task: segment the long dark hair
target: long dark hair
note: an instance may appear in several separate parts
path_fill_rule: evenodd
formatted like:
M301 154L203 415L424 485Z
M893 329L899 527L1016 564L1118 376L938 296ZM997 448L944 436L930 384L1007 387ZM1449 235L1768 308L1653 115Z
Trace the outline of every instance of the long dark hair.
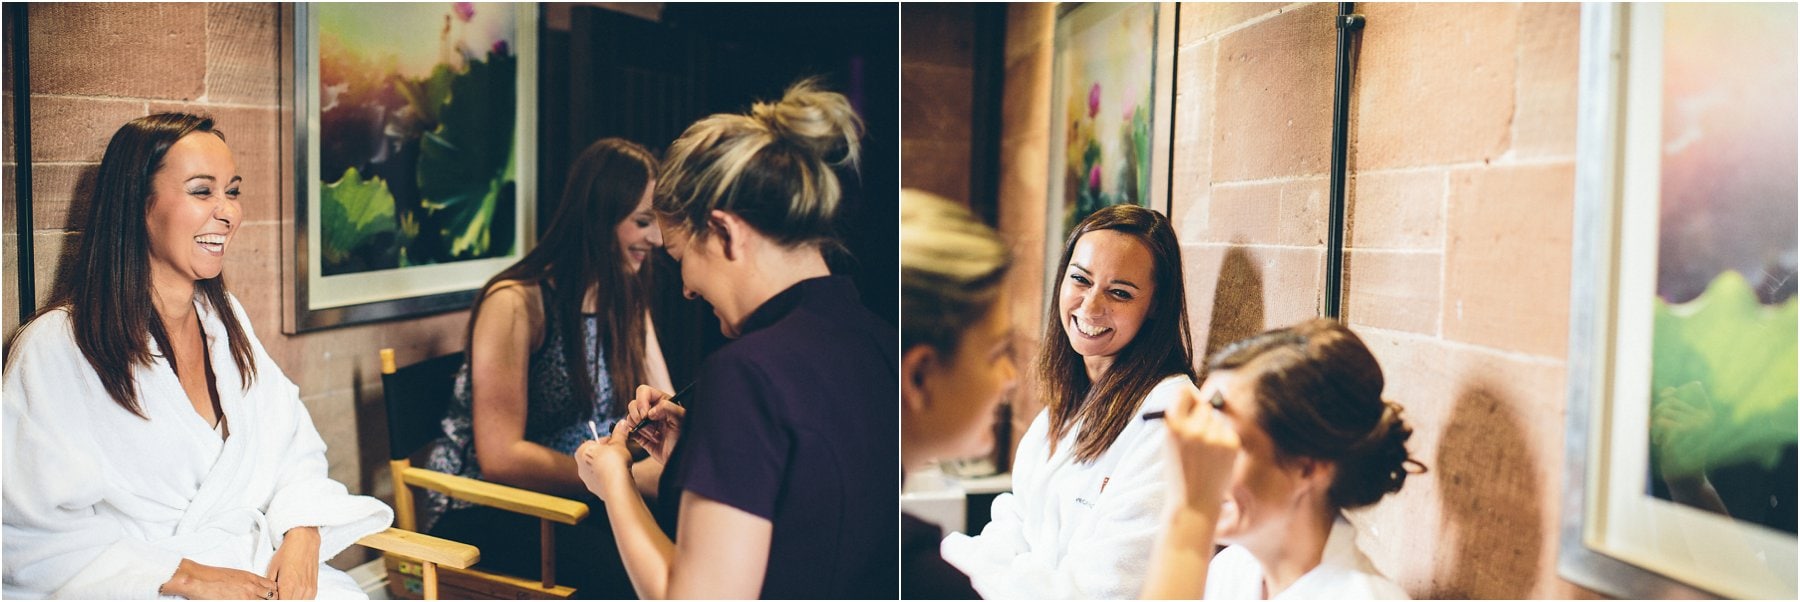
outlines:
M1381 397L1385 379L1376 359L1355 333L1335 320L1317 318L1294 326L1268 331L1229 345L1210 358L1206 370L1237 370L1253 380L1258 424L1270 436L1279 460L1307 457L1336 463L1337 471L1327 490L1328 503L1339 509L1363 507L1401 489L1409 473L1426 471L1425 465L1411 458L1405 446L1413 431L1403 418L1403 407Z
M644 381L647 362L645 314L651 262L646 260L635 275L628 269L617 241L616 226L631 215L656 174L656 159L644 146L619 138L605 138L588 146L573 163L564 193L544 238L525 257L487 281L474 301L465 340L471 357L478 350L471 344L474 328L483 301L499 282L510 280L538 284L546 297L546 310L561 326L562 352L573 376L578 395L591 399L595 388L587 369L586 339L581 320L581 306L588 288L598 289L597 314L605 326L601 339L615 396L628 394ZM613 403L613 415L623 415L625 403ZM548 280L555 285L551 288L541 286Z
M1165 215L1134 205L1118 205L1100 209L1081 222L1067 239L1051 294L1055 296L1064 282L1075 245L1086 233L1107 229L1132 236L1148 249L1153 258L1153 291L1149 313L1133 340L1123 348L1099 383L1090 382L1081 358L1068 343L1060 302L1052 304L1036 365L1039 389L1049 408L1052 448L1073 427L1080 425L1074 457L1081 462L1091 462L1102 456L1124 429L1143 400L1162 379L1179 374L1194 377L1192 349L1179 244Z
M41 313L67 307L77 347L92 366L110 397L124 409L146 419L131 372L135 366L151 364L158 355L151 353L148 342L153 339L173 372L179 372L166 329L153 303L153 289L148 250L150 245L147 216L153 193L153 178L162 168L166 153L177 142L191 133L204 132L224 138L210 117L181 113L159 113L129 121L113 135L101 161L66 296L46 305ZM245 390L254 382L256 371L249 338L231 307L222 275L195 282L196 293L223 323L231 352Z

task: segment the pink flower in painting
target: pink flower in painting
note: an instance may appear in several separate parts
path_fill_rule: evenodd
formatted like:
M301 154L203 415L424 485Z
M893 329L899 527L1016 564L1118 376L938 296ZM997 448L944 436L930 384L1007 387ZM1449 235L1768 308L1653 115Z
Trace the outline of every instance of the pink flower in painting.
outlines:
M457 2L452 5L453 12L458 19L466 23L470 21L474 14L474 7L472 2Z
M1135 113L1136 105L1131 105L1127 110L1124 115L1124 121L1128 123L1132 120Z
M1088 187L1091 194L1098 196L1100 192L1101 182L1101 167L1098 162L1091 167L1088 177Z
M1097 115L1099 108L1101 86L1096 82L1091 86L1088 98L1088 115L1091 118Z

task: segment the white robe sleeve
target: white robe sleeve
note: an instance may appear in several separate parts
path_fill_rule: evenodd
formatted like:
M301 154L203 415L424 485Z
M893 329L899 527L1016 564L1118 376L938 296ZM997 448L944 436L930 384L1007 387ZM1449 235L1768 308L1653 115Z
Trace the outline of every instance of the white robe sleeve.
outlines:
M1068 500L995 499L994 522L977 537L961 542L945 541L941 549L946 560L970 575L972 586L987 599L1129 599L1138 597L1147 575L1154 541L1165 523L1167 437L1159 423L1140 423L1134 420L1113 444L1101 461L1116 460L1103 490L1082 518L1063 525L1069 532L1066 549L1054 541L1042 541L1033 546L1025 533L1032 527L1021 522L1018 504L1076 504ZM1139 410L1163 409L1187 381L1183 379L1154 388ZM1029 452L1022 443L1019 458ZM1043 497L1048 493L1020 492ZM1040 449L1028 453L1045 453Z
M1010 564L1013 558L1029 553L1033 548L1026 534L1026 527L1019 499L1012 491L995 496L990 508L990 522L981 528L977 537L958 532L952 533L940 544L940 553L946 561L966 573L980 572L979 567L996 567ZM1029 459L1015 462L1012 480L1015 488L1027 487L1032 481L1031 473L1040 466L1033 461L1046 453L1048 428L1047 415L1041 411L1023 437L1014 457Z
M1111 479L1112 483L1063 554L1053 564L1045 552L1016 555L1007 563L981 575L971 575L973 586L988 599L1129 599L1138 597L1148 571L1153 544L1162 527L1166 495L1165 478L1165 438L1160 432L1151 435L1128 443L1129 448L1115 451L1125 453Z
M75 345L67 312L53 311L38 318L18 336L4 375L4 429L0 444L6 466L0 477L0 496L4 501L4 596L102 599L153 598L176 571L182 556L152 545L127 531L115 518L98 513L97 506L105 496L107 480L82 403L115 403L104 392L91 385L90 366Z
M351 495L345 486L329 477L325 445L300 397L299 390L279 369L250 328L250 322L233 296L232 307L250 342L257 367L257 379L275 388L279 393L273 401L287 406L282 413L289 413L288 419L273 422L292 429L287 432L271 432L268 436L287 441L272 497L264 510L275 544L279 546L288 530L297 527L318 527L321 535L320 560L331 559L364 536L382 531L392 523L393 511L374 497Z

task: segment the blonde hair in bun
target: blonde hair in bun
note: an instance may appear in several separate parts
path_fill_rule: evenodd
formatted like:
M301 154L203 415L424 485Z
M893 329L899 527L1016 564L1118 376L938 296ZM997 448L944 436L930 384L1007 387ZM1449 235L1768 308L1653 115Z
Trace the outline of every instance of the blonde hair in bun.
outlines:
M755 103L748 114L716 114L697 121L672 143L663 162L663 176L658 182L654 207L657 212L701 237L708 232L707 217L714 209L734 213L766 236L785 245L836 244L835 220L841 209L842 189L834 167L857 168L863 123L844 95L823 89L817 80L808 78L789 86L780 101Z

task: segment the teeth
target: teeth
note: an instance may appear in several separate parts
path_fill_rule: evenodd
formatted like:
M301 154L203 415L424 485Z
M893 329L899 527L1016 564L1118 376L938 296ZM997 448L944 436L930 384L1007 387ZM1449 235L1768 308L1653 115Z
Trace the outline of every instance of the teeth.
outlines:
M203 244L222 245L226 242L226 236L219 234L209 234L195 237L196 241Z
M1087 336L1092 337L1098 336L1110 330L1110 327L1104 327L1094 328L1083 324L1079 318L1073 318L1072 321L1078 330Z

